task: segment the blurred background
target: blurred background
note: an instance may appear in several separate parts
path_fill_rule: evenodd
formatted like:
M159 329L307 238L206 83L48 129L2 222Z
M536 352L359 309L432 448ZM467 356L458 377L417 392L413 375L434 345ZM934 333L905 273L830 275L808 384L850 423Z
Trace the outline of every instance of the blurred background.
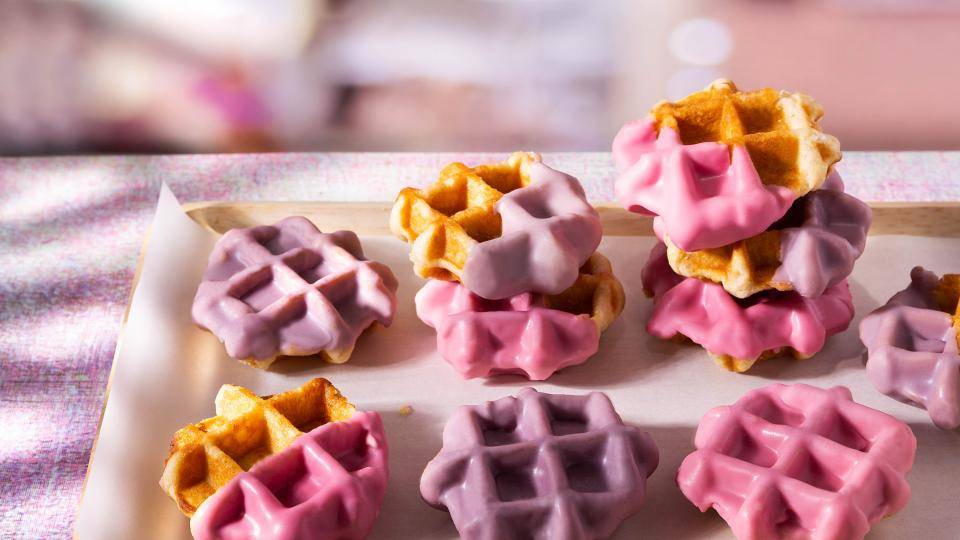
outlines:
M960 101L954 97L960 84L960 0L515 0L0 0L0 155L142 152L148 153L343 150L424 151L467 150L604 150L623 121L642 115L659 99L680 97L724 75L744 88L764 86L806 91L825 105L825 129L838 136L847 150L960 149Z

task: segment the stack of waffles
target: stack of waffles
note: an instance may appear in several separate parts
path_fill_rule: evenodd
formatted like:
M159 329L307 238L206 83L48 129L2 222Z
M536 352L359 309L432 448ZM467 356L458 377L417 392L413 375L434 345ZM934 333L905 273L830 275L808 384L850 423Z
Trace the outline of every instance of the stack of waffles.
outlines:
M654 216L654 229L659 239L642 274L645 292L654 298L655 308L646 330L661 338L687 338L703 346L725 368L740 372L749 369L757 360L787 354L806 359L821 350L827 337L846 328L853 316L853 307L846 279L864 248L872 213L867 205L845 192L834 166L841 158L838 140L820 130L821 107L809 96L770 89L740 91L731 81L721 80L676 102L660 102L647 118L624 125L612 144L619 175L616 184L617 197L628 210Z
M582 363L598 349L599 336L623 309L624 293L607 259L596 250L603 235L598 214L586 198L578 179L544 165L537 154L516 152L505 162L471 167L456 162L442 169L439 179L425 189L405 188L399 193L391 214L391 231L410 244L415 273L429 280L416 297L419 318L437 330L439 352L465 379L513 372L540 381L566 366Z

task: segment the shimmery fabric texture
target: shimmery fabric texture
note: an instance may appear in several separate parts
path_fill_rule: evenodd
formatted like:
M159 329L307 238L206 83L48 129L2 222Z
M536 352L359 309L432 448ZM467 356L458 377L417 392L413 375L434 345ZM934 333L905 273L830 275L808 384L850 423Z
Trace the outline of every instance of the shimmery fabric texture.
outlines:
M161 182L166 181L182 201L224 199L257 200L385 200L414 178L431 179L446 164L454 160L472 164L502 160L504 154L305 154L77 157L0 159L0 374L0 476L4 490L0 513L0 538L69 537L81 488L97 426L110 368L141 245L155 207ZM864 200L960 201L960 153L846 153L839 167L850 193ZM612 201L615 170L609 153L560 153L544 155L545 162L580 179L591 201Z

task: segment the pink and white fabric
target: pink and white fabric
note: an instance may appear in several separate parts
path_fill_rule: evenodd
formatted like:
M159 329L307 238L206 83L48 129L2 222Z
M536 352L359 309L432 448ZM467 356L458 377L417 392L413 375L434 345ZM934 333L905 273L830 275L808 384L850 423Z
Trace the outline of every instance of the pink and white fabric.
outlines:
M937 309L933 297L933 290L939 281L938 275L916 266L911 272L911 285L895 295L882 307L865 317L860 324L860 337L868 351L866 370L871 383L882 393L927 410L934 424L943 429L955 429L960 427L960 353L958 349L957 332L951 315Z
M616 196L623 206L633 212L656 216L657 228L666 233L674 244L687 252L722 246L760 234L786 213L796 196L789 188L763 184L745 147L713 142L684 145L675 129L664 127L658 134L653 119L646 118L623 125L613 142L613 156L619 173L615 185Z
M533 380L544 380L562 368L581 363L598 351L600 331L588 315L577 315L544 307L542 295L527 293L520 294L498 301L485 299L473 293L459 283L431 279L417 294L415 301L418 316L423 322L436 329L438 352L465 379L508 373L522 374Z
M741 359L755 359L764 352L790 347L806 358L822 349L827 337L846 329L854 314L852 299L846 279L830 287L820 297L806 298L794 291L772 291L759 293L740 303L725 291L722 286L692 278L682 278L674 273L667 262L665 245L658 243L652 250L641 276L645 291L654 296L654 309L646 327L648 334L667 339L680 334L703 346L709 353Z
M780 539L861 540L876 522L899 511L906 505L912 491L904 476L913 466L917 441L907 424L877 410L853 402L850 390L841 386L825 389L803 384L774 384L748 392L732 406L718 407L707 412L698 427L695 438L696 450L685 458L678 471L677 482L684 495L703 512L712 507L729 524L735 536L742 540Z
M368 535L379 512L385 494L388 475L388 450L386 437L380 416L372 412L357 412L346 421L327 423L297 438L291 446L259 462L246 472L239 474L205 501L191 520L191 532L196 540L360 540Z

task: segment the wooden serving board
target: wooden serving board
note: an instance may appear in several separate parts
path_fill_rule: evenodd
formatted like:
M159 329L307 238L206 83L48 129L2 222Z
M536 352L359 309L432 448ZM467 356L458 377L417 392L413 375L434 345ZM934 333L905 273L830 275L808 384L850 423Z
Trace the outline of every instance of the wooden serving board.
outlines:
M210 230L221 233L233 228L272 223L291 215L304 215L312 219L322 231L350 228L361 235L389 235L389 216L391 203L367 202L227 202L195 202L182 205L190 217ZM960 203L872 203L874 218L870 233L874 235L891 234L942 237L960 237ZM605 236L652 236L652 218L632 213L611 203L601 203L596 206L600 214Z
M442 424L457 405L504 397L527 385L549 392L582 393L594 390L607 391L624 420L650 432L660 449L661 465L649 481L647 502L637 515L624 522L615 538L733 538L725 524L713 513L701 514L681 495L674 482L677 465L692 448L693 434L702 414L710 407L732 403L745 391L774 382L807 382L825 387L841 384L852 388L856 400L907 421L920 441L917 461L909 478L915 494L907 509L878 525L870 538L882 540L914 536L930 540L955 538L960 525L956 508L960 487L953 477L960 468L960 433L937 430L923 412L878 394L865 379L856 323L907 283L909 268L917 263L945 271L960 265L960 203L932 204L875 203L871 240L850 281L858 314L850 329L832 338L822 352L803 362L786 359L763 361L747 374L732 374L713 365L700 348L664 342L647 336L642 328L651 306L640 290L639 271L653 242L651 220L609 204L598 205L606 237L600 250L610 257L627 293L627 309L603 336L599 353L582 365L572 367L539 384L517 378L461 381L435 352L435 335L415 317L412 297L423 281L413 275L404 243L389 237L389 203L280 202L199 202L182 205L188 220L173 205L179 227L151 231L144 244L110 379L85 486L76 535L83 538L189 538L187 523L157 486L168 439L179 425L209 416L217 387L224 383L242 384L264 395L293 387L314 376L328 377L358 406L381 412L390 438L391 479L383 509L372 538L450 539L457 535L445 513L428 507L418 497L417 482L425 462L439 450ZM260 372L227 358L216 338L190 325L190 303L209 249L201 254L196 245L211 245L210 235L193 224L220 234L232 228L272 223L290 215L305 215L325 231L350 228L360 234L367 255L390 265L400 281L399 308L394 326L365 334L349 363L333 366L306 359L283 362L276 370ZM154 331L154 319L170 351L136 343ZM158 274L151 265L166 256L175 270ZM411 416L396 412L405 405L413 406ZM149 294L139 294L141 281Z

